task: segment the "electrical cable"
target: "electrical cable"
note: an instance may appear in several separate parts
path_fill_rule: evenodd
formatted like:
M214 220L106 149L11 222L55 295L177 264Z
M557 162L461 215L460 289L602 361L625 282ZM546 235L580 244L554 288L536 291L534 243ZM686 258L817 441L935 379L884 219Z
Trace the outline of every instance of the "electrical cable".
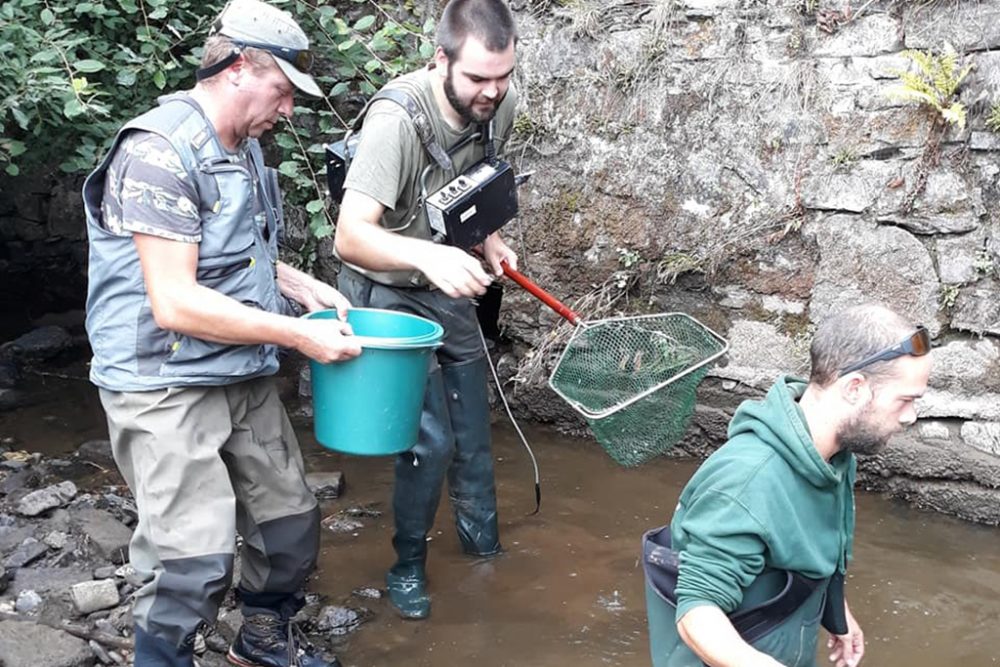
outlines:
M513 414L504 392L484 335L481 326L477 326L479 335L495 385L508 417L519 437L531 460L534 473L535 496L536 504L535 510L526 516L531 516L539 513L541 498L539 467L534 453Z

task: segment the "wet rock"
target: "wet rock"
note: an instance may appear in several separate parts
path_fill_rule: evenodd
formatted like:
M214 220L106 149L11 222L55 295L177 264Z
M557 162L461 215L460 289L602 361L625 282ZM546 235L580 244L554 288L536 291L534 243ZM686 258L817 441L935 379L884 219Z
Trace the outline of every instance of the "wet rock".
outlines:
M134 625L132 611L132 605L128 604L112 610L107 619L103 619L100 623L106 623L112 631L108 630L110 634L126 634L132 631Z
M354 631L372 615L368 609L353 609L341 606L327 606L320 611L315 620L316 629L333 636L343 636Z
M0 621L0 664L12 667L24 666L37 667L89 667L93 665L94 657L86 642L61 631L42 625L19 621Z
M114 467L115 463L113 458L111 444L109 440L91 440L81 444L75 453L76 457L82 460L89 461L105 467Z
M145 583L135 569L131 564L124 564L115 571L115 576L124 579L128 584L136 587L140 587Z
M961 430L962 440L969 446L977 450L996 456L1000 456L1000 422L980 422L968 421L963 424Z
M40 480L39 472L31 468L25 468L25 469L14 472L6 477L0 484L0 495L9 495L22 489L33 488L37 486Z
M17 613L24 614L30 613L39 607L42 603L42 598L38 593L32 590L26 590L18 594L15 604L15 609Z
M364 527L364 522L338 514L325 518L322 524L335 533L352 533L357 531Z
M87 536L93 552L102 558L120 564L127 560L128 546L133 532L108 512L102 510L85 508L71 510L72 521L79 532Z
M22 376L19 366L15 360L0 357L0 389L13 389L20 383Z
M97 567L93 572L94 579L109 579L115 577L117 568L113 565L109 566Z
M381 599L383 596L383 592L381 589L374 587L362 587L352 591L352 595L364 599Z
M44 536L42 540L46 545L55 550L61 550L68 544L69 537L65 532L59 531L51 531Z
M24 393L12 388L0 388L0 411L12 410L19 407L26 405L30 398Z
M61 594L67 591L75 584L91 580L92 576L88 569L77 566L75 567L40 567L22 568L17 571L12 587L15 592L26 590L34 590L43 595L56 594Z
M36 560L47 553L49 549L47 545L34 538L28 538L4 560L4 566L8 568L20 568Z
M226 653L231 643L214 628L208 628L203 638L206 648L211 651L222 654Z
M228 642L232 642L235 638L237 633L243 622L243 617L241 611L237 608L228 608L220 611L215 627L216 631L222 635Z
M342 511L345 516L355 517L378 518L384 513L378 508L376 503L369 504L349 507Z
M34 535L34 527L30 525L23 525L12 523L0 527L0 554L5 554L10 552L17 548L22 542Z
M53 325L49 325L30 331L4 346L8 355L13 358L34 361L44 361L54 358L71 347L73 343L73 339L67 331L61 327Z
M330 473L308 473L306 476L306 482L312 492L318 499L323 500L336 499L342 494L344 486L344 477L343 473L338 471Z
M102 664L107 665L113 664L114 662L102 645L93 640L89 640L88 645L95 656Z
M35 491L22 498L17 504L15 511L23 516L31 517L36 516L48 510L63 506L69 502L77 493L77 487L69 480Z
M78 612L82 614L89 614L96 611L117 606L121 602L118 589L113 580L104 579L75 584L71 589L71 599Z

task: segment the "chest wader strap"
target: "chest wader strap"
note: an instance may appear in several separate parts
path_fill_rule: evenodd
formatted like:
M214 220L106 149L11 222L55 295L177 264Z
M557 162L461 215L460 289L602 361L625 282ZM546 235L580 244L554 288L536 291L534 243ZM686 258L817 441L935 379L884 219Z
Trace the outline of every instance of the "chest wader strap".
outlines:
M372 104L378 100L385 99L395 103L404 109L411 120L416 133L426 151L442 170L451 170L453 166L451 158L446 150L437 142L429 119L413 96L402 90L390 88L378 91L368 102L352 123L351 132L355 133L360 131L365 117Z
M778 594L756 606L731 612L727 616L744 641L751 644L763 638L801 607L825 580L814 580L792 572L784 572L786 579L784 587ZM647 532L643 538L643 567L647 581L661 599L676 609L676 596L675 592L679 571L679 554L671 548L670 525Z

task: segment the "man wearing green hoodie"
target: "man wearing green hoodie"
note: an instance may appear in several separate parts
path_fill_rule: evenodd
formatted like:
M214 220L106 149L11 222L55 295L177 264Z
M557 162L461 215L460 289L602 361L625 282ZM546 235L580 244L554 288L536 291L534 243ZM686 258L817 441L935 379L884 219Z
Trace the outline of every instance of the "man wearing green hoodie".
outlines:
M706 460L683 490L669 529L671 547L676 557L675 608L657 612L650 603L651 650L655 667L714 666L814 666L820 622L830 630L830 660L840 667L855 667L865 653L863 635L842 594L843 576L851 556L854 520L855 453L869 454L879 451L893 434L916 421L914 402L924 393L931 368L929 333L880 305L862 305L834 315L820 325L811 346L812 369L808 383L789 376L778 379L763 400L744 402L731 420L727 443ZM798 590L798 600L765 622L768 632L752 634L739 626L750 610L784 591Z

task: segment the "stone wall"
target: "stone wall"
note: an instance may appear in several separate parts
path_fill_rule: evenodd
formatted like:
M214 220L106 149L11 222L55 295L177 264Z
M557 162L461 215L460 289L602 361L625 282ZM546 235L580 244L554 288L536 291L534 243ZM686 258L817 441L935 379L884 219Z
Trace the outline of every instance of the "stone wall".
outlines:
M728 365L716 368L701 388L695 422L677 453L704 454L723 441L727 419L742 399L760 395L780 372L807 372L809 336L818 320L843 306L865 300L882 301L930 328L938 347L931 387L918 407L920 423L882 455L862 462L862 483L933 509L1000 525L1000 220L997 213L1000 136L985 128L985 112L1000 93L1000 2L871 2L848 18L843 5L705 0L636 3L583 1L564 7L557 3L521 2L518 82L523 101L514 154L520 168L538 170L522 197L523 216L511 231L527 273L594 319L609 314L683 310L729 337ZM507 290L507 331L519 343L505 360L515 402L527 413L572 429L582 425L566 407L544 400L543 380L570 328L526 295ZM970 122L943 134L934 163L925 158L936 112L887 98L885 91L909 65L904 49L943 50L946 42L976 67L961 88Z
M86 294L86 233L80 193L83 177L67 177L60 173L37 172L15 178L0 176L0 286L0 315L14 327L8 332L6 327L0 328L0 333L20 333L24 332L14 323L36 318L47 312L56 312L83 308Z

